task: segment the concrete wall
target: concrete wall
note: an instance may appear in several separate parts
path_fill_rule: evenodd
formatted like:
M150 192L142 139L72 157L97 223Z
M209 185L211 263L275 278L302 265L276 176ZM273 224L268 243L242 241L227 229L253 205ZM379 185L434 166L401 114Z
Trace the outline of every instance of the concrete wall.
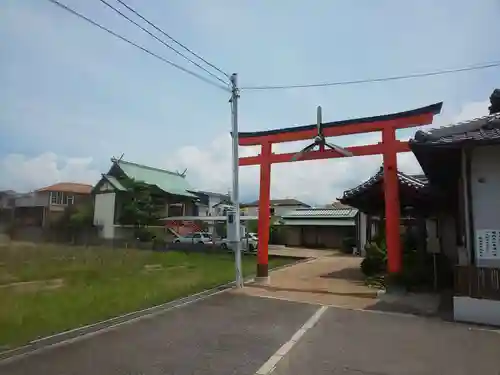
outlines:
M333 226L284 226L284 243L288 246L302 246L314 248L340 249L344 238L349 237L355 237L356 235L354 227Z
M500 231L500 146L483 146L472 149L471 158L470 180L472 196L472 210L474 235L472 239L475 246L476 256L476 265L484 267L500 268L500 256L496 259L483 259L478 256L477 252L476 235L478 230L495 230Z
M453 299L454 320L458 321L469 322L473 323L486 324L500 326L500 301L485 299L481 299L459 296L455 296Z
M34 193L29 193L19 197L15 201L15 207L31 207L42 206L46 207L49 206L49 192L38 192L40 193L32 192Z
M115 207L115 203L116 193L101 193L95 195L94 208L94 225L101 227L100 236L105 239L113 239L115 235L114 219Z
M301 227L297 226L289 226L284 228L284 236L283 240L287 246L301 246Z

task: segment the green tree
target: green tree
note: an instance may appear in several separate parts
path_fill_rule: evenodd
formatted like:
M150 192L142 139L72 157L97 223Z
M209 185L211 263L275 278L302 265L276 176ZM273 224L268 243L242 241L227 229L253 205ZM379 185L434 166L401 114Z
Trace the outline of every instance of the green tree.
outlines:
M69 215L69 220L71 228L89 228L93 226L93 216L94 210L92 202L87 202L82 204L74 206L71 211Z
M147 226L158 224L158 220L161 218L164 207L164 199L156 191L155 187L140 181L128 180L125 185L128 189L123 195L123 200L122 211L120 219L120 223L126 225L133 225L135 228L135 236L141 240L147 241L151 239L151 235L147 229Z

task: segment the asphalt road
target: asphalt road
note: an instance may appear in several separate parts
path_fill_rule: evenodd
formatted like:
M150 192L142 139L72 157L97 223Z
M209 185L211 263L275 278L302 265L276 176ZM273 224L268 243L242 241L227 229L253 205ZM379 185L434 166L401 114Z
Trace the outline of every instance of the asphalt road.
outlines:
M318 323L306 333L278 364L272 375L295 375L299 374L316 375L424 375L469 375L473 374L500 375L500 333L470 328L466 325L446 322L420 317L338 309L330 307L322 316Z
M173 374L178 375L210 374L253 375L259 368L317 310L317 306L227 293L222 293L199 302L169 311L163 314L119 327L114 330L68 344L32 354L9 363L0 363L0 374L11 375L89 375L112 375L116 374L139 375Z

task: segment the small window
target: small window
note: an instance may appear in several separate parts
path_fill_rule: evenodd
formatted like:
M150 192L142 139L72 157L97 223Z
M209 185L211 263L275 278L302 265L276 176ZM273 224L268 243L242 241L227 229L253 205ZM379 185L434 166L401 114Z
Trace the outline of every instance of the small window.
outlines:
M63 205L74 204L74 196L72 195L68 195L62 192L50 192L50 200L51 204L58 205Z

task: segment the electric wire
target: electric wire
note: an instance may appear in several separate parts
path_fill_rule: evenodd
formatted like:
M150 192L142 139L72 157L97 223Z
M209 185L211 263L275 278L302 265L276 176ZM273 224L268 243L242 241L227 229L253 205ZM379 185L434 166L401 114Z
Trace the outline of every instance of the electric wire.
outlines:
M168 34L163 30L151 22L130 6L125 3L124 1L120 0L115 0L119 3L125 7L130 11L135 14L151 26L168 38L178 45L198 58L206 64L210 66L224 75L228 78L230 78L230 75L219 68L202 57Z
M203 70L210 75L224 84L229 85L229 83L225 81L202 66L188 57L171 46L167 43L133 20L105 0L99 0L104 4L131 23L133 24L154 38L165 46L173 51L177 54L184 58L191 63Z
M176 68L201 80L205 82L221 89L225 91L230 91L228 87L220 85L220 84L198 74L177 64L170 61L159 55L136 43L109 29L103 26L82 14L63 4L56 0L46 0L53 4L82 19L104 31L123 41L128 43L133 46L171 66Z
M263 90L281 90L297 88L308 88L334 86L341 86L361 84L370 83L391 81L409 79L440 75L449 74L467 71L485 69L500 66L500 61L494 61L481 64L465 67L453 69L446 69L434 71L395 76L367 79L354 80L330 82L303 84L280 85L246 86L241 87L240 90L252 91Z

